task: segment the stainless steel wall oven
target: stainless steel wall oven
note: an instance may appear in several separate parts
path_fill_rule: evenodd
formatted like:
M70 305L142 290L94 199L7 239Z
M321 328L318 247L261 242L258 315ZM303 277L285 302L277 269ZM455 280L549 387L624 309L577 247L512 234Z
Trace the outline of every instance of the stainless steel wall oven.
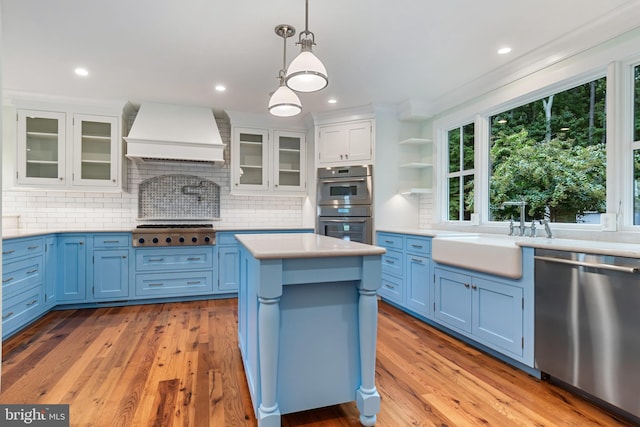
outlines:
M318 169L318 182L317 199L318 203L316 233L356 242L371 244L373 239L373 211L372 166L349 166L347 167L324 168Z

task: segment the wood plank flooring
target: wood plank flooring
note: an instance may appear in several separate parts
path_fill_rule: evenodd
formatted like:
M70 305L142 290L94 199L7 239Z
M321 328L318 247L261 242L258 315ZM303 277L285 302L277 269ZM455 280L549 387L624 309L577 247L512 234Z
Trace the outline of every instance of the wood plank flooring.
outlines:
M256 426L237 343L237 300L229 299L110 308L60 311L50 313L35 324L5 342L3 348L1 403L70 403L71 426L182 426L197 427ZM386 304L380 303L376 381L382 398L377 427L428 426L623 426L631 424L558 387L538 380L444 334ZM283 416L283 427L331 427L360 426L355 402Z

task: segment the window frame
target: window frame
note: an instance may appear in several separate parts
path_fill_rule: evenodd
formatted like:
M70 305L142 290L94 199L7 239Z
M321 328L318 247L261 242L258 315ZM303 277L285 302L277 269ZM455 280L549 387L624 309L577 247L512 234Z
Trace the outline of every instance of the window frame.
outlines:
M640 225L633 226L633 149L640 149L640 141L631 141L633 134L633 71L635 66L640 64L640 54L631 60L621 61L615 60L599 66L593 66L588 72L578 72L581 61L577 61L568 68L577 71L572 75L566 69L563 76L550 67L530 77L539 87L527 90L535 86L530 82L514 82L479 101L467 103L453 113L434 120L434 135L442 149L438 159L437 176L436 219L437 223L453 224L448 218L448 131L471 121L475 122L475 191L474 206L478 221L455 221L460 224L464 222L502 229L505 223L498 221L486 221L489 216L489 142L490 117L497 114L602 77L607 78L607 168L606 211L619 214L618 230L640 231ZM556 223L553 228L571 230L600 230L601 224Z

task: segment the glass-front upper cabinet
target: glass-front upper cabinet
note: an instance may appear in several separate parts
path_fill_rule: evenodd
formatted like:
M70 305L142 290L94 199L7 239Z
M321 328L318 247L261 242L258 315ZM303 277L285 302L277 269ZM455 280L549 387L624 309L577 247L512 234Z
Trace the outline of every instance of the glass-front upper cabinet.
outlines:
M59 185L65 178L65 129L66 117L65 113L30 110L18 110L17 115L17 123L18 140L16 157L17 161L17 182L22 184Z
M269 183L267 174L268 170L268 140L269 132L266 130L242 128L236 128L234 131L234 143L232 147L233 181L234 190L263 190L267 189Z
M298 132L274 131L274 138L275 142L274 151L274 167L275 191L300 191L305 189L305 166L306 162L305 151L305 137L304 133Z
M116 184L117 164L117 149L118 139L117 135L118 119L114 117L75 114L73 118L74 134L74 164L73 179L75 185L88 185L86 186Z

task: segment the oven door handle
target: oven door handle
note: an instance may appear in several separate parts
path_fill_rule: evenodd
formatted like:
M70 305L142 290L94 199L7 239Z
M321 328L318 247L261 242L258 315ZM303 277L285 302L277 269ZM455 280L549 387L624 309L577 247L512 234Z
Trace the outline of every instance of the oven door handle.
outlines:
M364 223L368 221L367 219L361 220L340 220L336 219L334 220L328 219L321 219L318 221L323 222L331 222L350 223Z
M364 178L354 178L344 177L346 178L325 179L320 179L320 183L336 183L355 182L364 182L367 180Z

